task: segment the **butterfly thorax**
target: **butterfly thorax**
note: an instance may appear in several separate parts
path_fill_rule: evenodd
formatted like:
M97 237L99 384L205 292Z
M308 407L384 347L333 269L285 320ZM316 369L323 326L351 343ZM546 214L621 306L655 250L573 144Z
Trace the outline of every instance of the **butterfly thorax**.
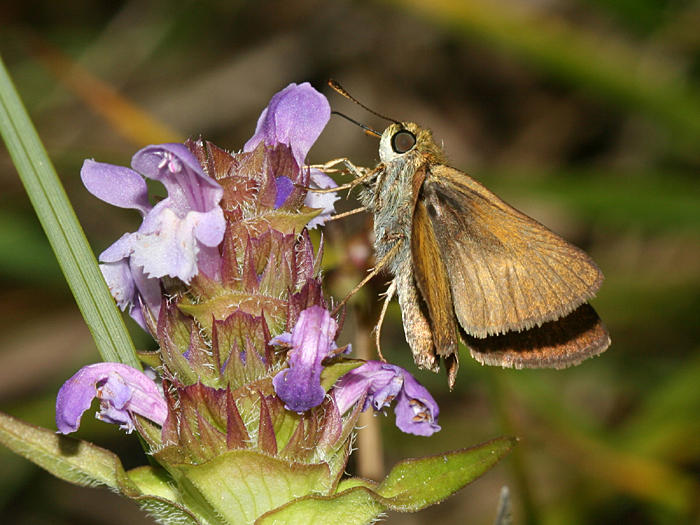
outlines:
M364 205L374 215L375 253L379 261L400 241L401 245L392 260L388 264L389 271L395 275L402 271L402 263L410 260L410 242L413 212L417 196L415 192L421 189L414 184L414 175L432 163L442 161L442 152L434 143L430 130L422 128L413 122L391 124L382 135L379 152L382 161L378 167L376 177L372 178L367 188L359 196ZM415 145L409 150L402 153L396 150L392 140L400 131L407 131L415 137Z

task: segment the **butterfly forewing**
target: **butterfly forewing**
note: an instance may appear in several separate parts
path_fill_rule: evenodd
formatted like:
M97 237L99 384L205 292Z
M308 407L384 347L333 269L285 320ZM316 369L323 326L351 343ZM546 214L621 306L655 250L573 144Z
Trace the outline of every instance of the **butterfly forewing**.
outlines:
M449 280L447 270L442 260L436 238L424 204L418 201L414 212L411 242L411 251L414 275L421 297L426 305L432 330L436 354L443 356L449 356L457 353L459 338L459 334L455 316L453 312Z
M423 199L448 274L455 312L463 329L470 335L479 338L529 329L565 316L592 297L602 283L602 274L587 254L564 240L533 219L514 209L464 173L443 165L432 165L423 185Z

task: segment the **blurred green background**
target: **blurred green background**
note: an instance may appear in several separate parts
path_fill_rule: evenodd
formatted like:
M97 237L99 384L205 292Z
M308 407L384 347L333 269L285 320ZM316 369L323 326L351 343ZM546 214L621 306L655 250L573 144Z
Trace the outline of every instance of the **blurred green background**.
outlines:
M653 0L332 1L53 2L5 1L0 12L0 50L97 253L137 225L137 215L106 206L82 189L78 172L84 157L125 165L142 145L201 135L227 149L239 149L254 130L256 118L272 94L291 82L309 81L328 95L334 107L380 130L384 123L326 89L324 80L333 76L365 104L397 119L414 120L432 128L454 167L462 168L511 203L590 252L607 276L594 305L612 332L612 347L602 356L566 371L517 371L483 368L464 354L455 392L448 392L443 375L417 374L440 401L442 431L429 439L400 434L393 426L393 415L380 419L387 467L402 458L469 446L502 434L518 435L522 442L504 463L442 504L414 515L389 515L386 523L492 524L501 486L510 486L515 524L697 523L700 509L700 320L700 87L700 7L697 2ZM81 365L99 359L4 147L0 162L0 410L53 429L53 400L59 385ZM103 490L77 488L54 479L4 449L0 451L0 522L4 524L150 524L134 505ZM341 298L370 265L367 236L370 220L356 215L326 228L328 293ZM377 142L343 120L333 118L308 158L317 164L342 155L368 167L377 162ZM385 278L378 278L352 300L342 338L360 345L375 321ZM145 461L137 440L87 416L78 436L118 452L129 468ZM390 360L414 370L400 325L398 305L392 305L384 328L383 351ZM138 348L153 345L131 324ZM342 211L354 207L353 198L338 205Z

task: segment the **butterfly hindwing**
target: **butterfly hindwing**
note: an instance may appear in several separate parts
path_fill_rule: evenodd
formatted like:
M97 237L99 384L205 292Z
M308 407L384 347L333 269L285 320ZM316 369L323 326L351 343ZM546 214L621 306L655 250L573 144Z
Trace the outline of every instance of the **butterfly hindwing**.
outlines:
M466 336L465 341L473 357L482 364L516 368L563 368L576 365L588 358L602 353L610 345L610 338L600 319L592 307L587 302L563 318L545 323L541 326L520 332L511 332L501 335L482 338Z

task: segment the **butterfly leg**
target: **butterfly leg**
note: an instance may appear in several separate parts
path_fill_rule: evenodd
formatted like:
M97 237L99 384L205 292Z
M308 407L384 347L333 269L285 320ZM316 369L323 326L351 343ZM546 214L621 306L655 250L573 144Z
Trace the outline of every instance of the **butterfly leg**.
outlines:
M334 168L337 166L344 163L350 161L346 158L337 158L322 164L315 164L307 166L312 169L318 169L325 173L329 173L342 172L343 170Z
M380 337L381 339L381 330L383 323L389 304L396 292L397 286L396 278L394 279L385 293L385 297L380 314L378 322L375 328L375 340L377 351L381 361L386 362L381 350Z
M351 182L332 188L304 188L315 193L331 193L353 188L376 174L379 168L371 169L356 166L348 158L338 158L321 165L312 165L308 167L318 169L326 173L336 173L344 171L334 168L341 163L345 166L345 170L350 172L354 178Z
M367 208L363 206L356 208L343 213L332 215L330 218L326 219L325 224L331 221L336 220L359 213L367 211Z
M358 291L370 280L381 271L386 264L395 256L402 243L400 238L375 266L361 282L356 285L334 309L331 315L336 315L342 306Z
M317 169L326 173L341 173L344 171L349 171L356 179L361 177L369 170L366 168L355 166L347 157L333 159L323 164L316 164L308 166L310 168ZM336 167L342 164L345 168L345 170L336 168Z
M357 172L352 174L357 177L350 182L339 186L328 188L316 188L299 186L309 191L316 193L333 193L347 189L349 190L357 186L373 176L377 173L376 169L372 170L368 170L364 168L358 168L356 167L348 161L348 165L353 167Z
M356 166L348 159L344 157L343 163L348 171L354 176L356 181L363 179L367 177L372 173L376 172L376 169L371 169Z

